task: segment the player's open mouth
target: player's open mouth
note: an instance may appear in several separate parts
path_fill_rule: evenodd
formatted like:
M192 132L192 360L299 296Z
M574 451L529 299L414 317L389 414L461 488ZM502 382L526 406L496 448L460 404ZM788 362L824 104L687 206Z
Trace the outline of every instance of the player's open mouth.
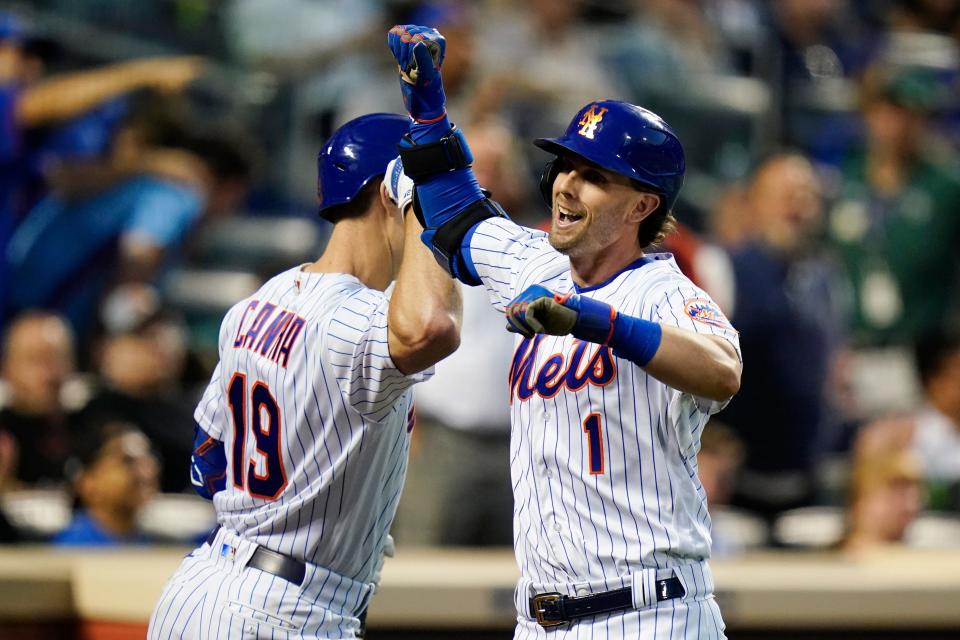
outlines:
M578 222L583 218L583 214L575 213L570 211L558 204L557 207L557 226L561 228L569 227Z

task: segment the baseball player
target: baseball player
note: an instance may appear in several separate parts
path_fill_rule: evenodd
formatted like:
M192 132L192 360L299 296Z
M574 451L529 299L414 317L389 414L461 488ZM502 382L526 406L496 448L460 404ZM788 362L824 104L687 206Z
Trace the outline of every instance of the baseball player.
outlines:
M455 350L459 341L460 292L417 238L422 229L414 216L402 217L410 189L396 163L380 183L408 124L406 117L374 113L345 123L328 141L318 157L320 216L335 224L328 244L318 261L282 272L227 312L220 331L220 361L195 413L198 426L193 478L201 493L212 493L219 526L182 564L165 588L150 620L149 638L221 639L226 638L355 638L360 632L362 618L372 593L405 476L413 408L412 385L432 375L432 365ZM382 291L396 278L392 298Z
M484 285L494 306L505 313L510 330L519 334L508 380L512 417L511 467L514 490L514 542L522 577L516 590L517 638L721 638L724 630L709 569L710 521L695 462L700 435L708 417L738 391L741 367L737 333L710 298L683 276L670 255L645 252L666 233L684 172L683 149L671 128L655 114L627 103L603 99L584 106L562 136L535 142L556 156L543 173L542 192L553 213L549 234L517 226L480 189L470 169L470 150L462 134L448 121L439 66L446 43L436 30L407 24L392 28L387 41L400 67L402 92L413 122L400 147L405 171L416 183L415 206L426 222L423 236L444 268L467 285Z

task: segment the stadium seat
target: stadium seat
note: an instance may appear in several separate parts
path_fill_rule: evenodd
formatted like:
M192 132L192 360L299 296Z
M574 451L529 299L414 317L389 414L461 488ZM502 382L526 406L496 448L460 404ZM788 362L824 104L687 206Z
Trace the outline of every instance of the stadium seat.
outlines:
M712 507L710 512L714 537L735 542L741 550L748 550L762 547L767 544L769 537L769 529L763 518L746 511L730 507Z
M29 540L47 540L67 526L72 516L70 495L66 491L55 489L30 489L6 492L0 499L0 505L11 524Z
M253 293L262 283L261 279L252 273L239 271L218 271L198 269L181 269L170 274L164 287L167 300L172 305L189 314L199 314L212 313L220 315L238 301Z
M915 519L907 530L905 542L911 547L926 548L960 548L960 516L951 514L923 513Z
M820 549L827 548L839 542L845 530L845 510L840 507L820 506L816 507L806 507L785 511L777 517L772 526L773 540L784 546L808 549Z
M254 271L261 273L273 273L306 261L312 261L319 255L321 247L321 228L318 222L299 217L266 217L234 216L210 225L205 231L200 241L199 252L203 264Z
M193 543L208 533L216 524L216 518L212 503L199 497L186 494L159 494L140 512L139 523L142 531L151 538L161 542L180 543Z

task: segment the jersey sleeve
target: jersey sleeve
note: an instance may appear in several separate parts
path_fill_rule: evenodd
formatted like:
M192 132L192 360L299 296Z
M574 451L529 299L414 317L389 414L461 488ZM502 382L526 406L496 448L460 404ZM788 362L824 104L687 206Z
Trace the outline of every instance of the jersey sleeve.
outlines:
M383 293L363 289L350 297L332 313L325 336L326 356L336 375L339 387L350 405L365 418L378 423L389 415L396 400L415 383L426 380L433 375L433 368L411 375L404 375L396 366L389 354L387 325L389 300Z
M514 297L531 285L538 283L550 289L551 282L560 278L569 270L569 259L552 248L545 232L523 227L505 218L491 218L480 223L470 237L469 259L474 270L482 281L489 294L492 305L501 313Z
M656 290L653 299L653 306L649 313L649 319L664 325L672 326L702 334L717 336L729 342L742 363L742 357L739 340L739 334L717 305L708 294L688 281L675 281ZM706 398L696 397L696 404L704 412L714 414L724 408L729 400L721 402Z
M221 364L218 363L212 375L209 383L195 410L194 415L195 420L208 435L218 440L223 440L225 428L230 418L224 395L225 387L221 378Z

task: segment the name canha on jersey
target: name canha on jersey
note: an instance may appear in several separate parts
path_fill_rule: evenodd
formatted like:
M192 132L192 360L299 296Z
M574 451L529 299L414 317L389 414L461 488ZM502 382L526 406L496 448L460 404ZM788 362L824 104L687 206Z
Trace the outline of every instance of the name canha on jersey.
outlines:
M429 377L430 372L404 377L389 357L387 338L388 295L365 287L355 277L342 274L303 273L299 267L277 275L227 313L220 330L220 362L195 413L198 423L211 435L224 442L227 460L227 488L213 497L220 524L259 545L323 567L360 582L371 581L398 503L405 475L412 410L412 384Z

